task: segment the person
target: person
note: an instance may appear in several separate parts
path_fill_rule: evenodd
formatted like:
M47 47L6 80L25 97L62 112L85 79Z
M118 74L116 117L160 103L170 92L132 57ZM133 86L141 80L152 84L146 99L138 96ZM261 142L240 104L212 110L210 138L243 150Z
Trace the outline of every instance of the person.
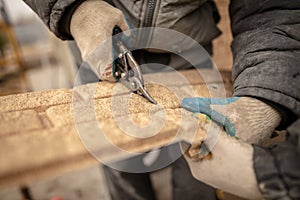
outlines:
M215 179L214 173L220 166L210 166L204 162L194 163L187 157L188 164L182 158L172 164L174 169L178 166L173 175L174 199L189 199L193 198L208 199L217 199L212 189L192 177L187 165L191 168L193 174L197 179L224 190L242 196L257 197L272 187L257 187L269 178L264 177L266 171L275 171L271 176L280 176L280 181L273 184L284 184L284 191L281 186L279 192L286 196L297 197L298 193L297 178L299 170L294 170L296 179L296 187L289 187L294 179L290 179L286 173L293 164L293 160L287 159L291 165L286 165L284 171L278 168L286 158L280 159L278 165L274 149L279 149L283 152L294 152L297 158L298 154L290 140L285 143L288 147L291 143L291 149L278 147L271 150L265 150L252 144L260 144L270 137L276 127L284 129L298 119L300 114L299 93L300 86L299 59L300 38L299 15L300 4L296 1L262 1L258 0L250 1L231 0L230 11L233 40L232 46L234 61L232 76L234 87L234 98L221 100L207 99L187 99L182 102L183 107L191 111L201 112L211 115L212 119L225 126L227 133L240 139L236 141L223 135L215 146L220 148L224 144L228 144L229 148L225 149L245 161L241 164L247 167L246 180L251 181L251 187L242 187L246 184L232 184L231 180L225 179ZM221 33L215 25L219 18L212 0L163 1L156 0L142 1L109 0L105 1L95 0L45 0L41 1L24 0L42 19L47 26L60 38L64 40L75 40L85 61L98 44L111 36L113 27L118 26L124 31L128 30L132 27L160 27L169 28L183 33L194 39L211 53L211 41ZM133 174L121 172L110 169L105 169L113 199L155 199L148 174ZM138 60L145 60L150 58L159 57L159 61L166 64L173 60L174 55L166 53L141 51L137 56ZM99 61L94 71L101 80L107 80L111 78L106 75L111 75L111 68L107 68L112 60L108 58ZM211 108L209 104L220 104L226 107L227 113L222 113ZM227 160L223 159L224 163L233 164L227 169L237 169L239 164L224 156ZM128 190L114 177L125 179L126 187L133 186ZM265 165L269 159L276 159L276 164ZM223 153L214 148L211 152L217 156ZM232 148L237 143L241 145L240 152ZM225 123L218 121L218 115L225 119ZM293 188L294 196L290 196L290 188ZM294 134L296 128L292 127L290 133ZM204 167L207 173L199 173ZM254 161L256 170L251 167ZM261 165L260 159L266 161ZM238 183L242 183L237 175ZM208 195L206 198L200 195ZM274 198L265 195L266 198ZM204 187L206 192L202 192Z

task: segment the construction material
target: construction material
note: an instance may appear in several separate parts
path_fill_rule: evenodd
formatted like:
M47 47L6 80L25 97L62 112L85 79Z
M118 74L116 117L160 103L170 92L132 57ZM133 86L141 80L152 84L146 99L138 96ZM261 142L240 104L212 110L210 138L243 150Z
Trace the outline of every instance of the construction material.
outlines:
M202 70L201 75L193 69L176 74L172 73L155 74L155 76L144 76L147 89L157 101L158 105L151 104L145 99L138 95L132 94L128 95L128 90L120 84L118 89L117 84L104 82L77 87L72 90L55 90L22 94L0 97L0 177L0 185L3 186L28 184L33 181L100 163L89 152L101 154L103 160L114 160L123 158L122 152L116 151L114 147L130 152L143 152L158 148L184 139L192 140L189 135L190 124L181 122L184 117L192 117L190 113L180 108L180 102L183 97L199 96L214 97L231 96L230 72L222 72L223 81L218 74L211 70ZM125 123L128 118L132 120L136 126L147 127L154 120L162 120L162 126L153 128L158 130L155 135L146 131L128 134L132 128ZM97 130L101 130L106 141L96 140L91 137L100 135ZM125 99L129 99L127 109L114 109L124 106ZM201 127L197 130L200 135L206 136ZM91 143L87 145L85 139L91 139ZM164 80L157 84L155 80ZM150 118L149 113L155 118ZM152 81L151 85L146 83ZM177 77L181 77L182 81Z

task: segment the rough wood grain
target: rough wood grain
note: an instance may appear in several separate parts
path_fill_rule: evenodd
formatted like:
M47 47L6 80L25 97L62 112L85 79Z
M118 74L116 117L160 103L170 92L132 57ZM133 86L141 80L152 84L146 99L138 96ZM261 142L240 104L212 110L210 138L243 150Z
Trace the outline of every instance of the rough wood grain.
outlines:
M113 146L131 153L143 152L158 148L186 138L193 139L194 135L190 133L197 131L199 137L204 137L205 133L201 128L194 126L192 114L180 108L180 103L183 97L201 96L213 97L231 96L230 73L226 72L222 74L223 80L220 80L219 75L211 71L203 72L206 82L196 71L191 70L180 73L185 77L183 81L178 81L178 75L171 74L157 75L150 77L144 77L152 83L146 84L149 93L158 101L158 105L153 105L141 96L134 94L129 94L127 89L118 84L104 82L77 87L72 90L55 90L0 97L0 186L7 186L13 184L22 184L41 179L41 178L59 174L91 165L100 162L94 156L106 161L120 159L124 155ZM154 81L163 78L167 79L158 83Z

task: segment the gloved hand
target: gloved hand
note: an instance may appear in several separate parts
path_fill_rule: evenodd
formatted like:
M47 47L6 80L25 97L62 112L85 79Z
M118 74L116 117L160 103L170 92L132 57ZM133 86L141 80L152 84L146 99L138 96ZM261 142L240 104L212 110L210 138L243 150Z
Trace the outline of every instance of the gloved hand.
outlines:
M226 192L248 199L266 199L270 200L277 199L300 199L300 182L299 184L300 172L299 170L300 164L299 160L300 156L300 143L299 136L300 120L299 120L288 129L287 141L274 145L268 148L264 148L257 145L250 145L234 138L222 131L221 132L211 152L211 156L200 159L197 159L196 153L201 155L200 148L192 144L185 155L187 161L193 175L197 179ZM210 125L213 127L217 126L213 121ZM197 116L202 123L203 118ZM209 135L215 132L208 132ZM194 142L200 144L197 140Z
M215 122L209 121L209 129L206 123L203 126L203 117L196 115L192 115L198 118L201 124L201 129L204 129L207 134L211 134L204 140L205 144L209 144L213 143L214 145L209 155L203 158L202 146L204 143L199 146L199 137L195 136L191 146L184 146L189 148L184 155L187 162L192 173L193 177L207 184L226 192L248 199L261 199L262 196L259 190L253 166L253 149L252 145L243 142L231 136L227 135L225 131L221 129L221 132L217 132L220 130ZM213 137L209 136L213 135Z
M101 51L98 53L93 52L102 42L108 39L112 36L113 27L118 26L124 31L129 30L129 27L122 13L119 9L115 8L104 1L98 0L86 0L77 8L72 16L71 20L70 29L71 33L75 40L82 54L83 60L87 61L90 65L93 70L101 80L114 80L112 77L112 45L111 41L107 41L105 48L99 49ZM91 55L92 51L95 55Z
M256 115L258 119L262 118L266 111L273 110L269 106L255 99L246 97L244 98L234 97L226 99L202 98L185 98L182 102L182 107L195 113L201 113L205 114L211 118L211 120L204 119L202 114L194 116L200 120L202 128L209 134L204 141L193 141L192 144L186 152L185 157L192 173L195 178L223 191L242 197L249 199L261 199L262 195L259 189L253 165L253 146L237 139L238 137L248 141L255 141L261 138L259 130L254 138L248 136L252 134L251 130L256 130L256 126L249 128L249 122L242 121L245 114L249 115L244 120L252 119L251 116ZM218 128L218 124L224 126L226 131L222 130L219 135ZM206 148L206 144L213 144L213 146ZM246 129L242 126L246 124ZM248 131L245 135L243 131ZM274 111L276 118L277 113ZM221 107L226 108L226 111ZM252 110L248 107L251 106ZM209 156L206 155L210 152Z
M248 143L262 143L272 134L274 130L279 124L281 120L280 114L274 109L265 103L257 99L249 97L234 97L230 98L187 98L183 99L182 103L182 107L192 112L207 114L211 119L224 127L227 133L232 136L240 139Z
M267 199L279 199L275 197L292 197L296 199L299 195L299 184L297 184L299 162L296 161L299 156L299 147L296 151L298 138L294 134L291 140L280 144L276 146L277 148L266 149L248 144L242 141L257 143L263 141L265 137L269 135L280 122L280 117L278 113L268 105L258 100L248 97L234 97L225 99L195 98L187 98L182 101L182 106L190 111L198 113L200 112L205 113L210 116L212 120L224 126L227 133L223 130L218 136L212 149L209 149L211 156L203 158L203 144L209 143L211 139L216 139L216 137L209 137L203 142L195 141L186 152L185 157L193 175L197 179L226 192L249 199L262 199L262 195ZM289 130L290 133L297 132L299 123ZM203 125L203 117L198 117ZM210 126L216 126L215 122L211 122ZM226 107L226 112L220 108ZM237 137L243 139L238 141ZM215 132L208 132L209 135Z

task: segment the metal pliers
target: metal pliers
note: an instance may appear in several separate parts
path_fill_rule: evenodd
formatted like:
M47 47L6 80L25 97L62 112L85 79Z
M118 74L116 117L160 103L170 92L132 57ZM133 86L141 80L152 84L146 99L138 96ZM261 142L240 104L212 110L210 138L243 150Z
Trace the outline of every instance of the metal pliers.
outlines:
M152 103L157 105L157 103L151 96L145 88L144 85L144 81L140 67L137 63L132 54L130 50L127 49L120 39L120 34L117 36L115 35L121 32L121 29L117 26L116 26L113 31L113 43L114 53L119 56L114 60L113 65L113 75L116 80L121 82L124 85L131 91L136 93L142 96Z

